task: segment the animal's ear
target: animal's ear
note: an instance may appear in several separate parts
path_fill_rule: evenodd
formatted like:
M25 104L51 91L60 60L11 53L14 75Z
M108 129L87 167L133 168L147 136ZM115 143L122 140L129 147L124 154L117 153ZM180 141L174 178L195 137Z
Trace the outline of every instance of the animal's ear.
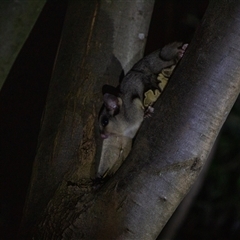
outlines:
M118 114L119 111L122 104L122 99L118 97L117 97L114 95L107 93L105 93L103 97L104 103L105 106L110 115L113 115L111 116Z

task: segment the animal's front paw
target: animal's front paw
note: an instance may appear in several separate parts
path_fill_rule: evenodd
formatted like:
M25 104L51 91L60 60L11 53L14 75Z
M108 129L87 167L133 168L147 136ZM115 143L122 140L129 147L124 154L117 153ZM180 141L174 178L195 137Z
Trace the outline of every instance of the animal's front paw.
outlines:
M186 43L182 45L178 52L178 57L180 60L183 56L188 46L188 44Z
M145 110L144 114L144 118L151 117L151 114L155 113L154 112L154 108L150 106L148 106Z

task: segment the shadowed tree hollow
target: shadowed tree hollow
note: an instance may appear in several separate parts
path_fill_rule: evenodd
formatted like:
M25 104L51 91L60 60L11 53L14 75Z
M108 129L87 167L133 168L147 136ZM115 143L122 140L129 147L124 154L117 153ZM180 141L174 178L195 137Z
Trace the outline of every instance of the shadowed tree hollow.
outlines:
M100 156L102 142L98 130L97 118L101 103L101 86L106 83L116 85L122 70L127 71L142 55L154 1L133 1L127 6L121 1L90 1L69 1L61 42L51 82L38 144L38 149L33 168L32 178L22 223L21 233L25 238L46 239L156 239L162 229L197 177L227 116L239 93L240 87L240 23L238 17L240 9L240 1L211 1L203 19L184 57L178 66L160 100L155 105L155 112L152 118L145 120L134 142L132 150L124 163L114 176L104 183L94 184L96 164Z

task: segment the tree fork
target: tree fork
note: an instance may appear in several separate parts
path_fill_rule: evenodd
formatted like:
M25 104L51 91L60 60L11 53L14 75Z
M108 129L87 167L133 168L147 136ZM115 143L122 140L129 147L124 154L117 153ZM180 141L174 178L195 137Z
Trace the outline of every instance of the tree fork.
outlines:
M97 107L92 103L100 99L93 94L84 95L84 91L96 93L98 85L88 84L89 79L97 79L92 71L101 72L97 60L92 68L87 68L85 64L89 58L83 57L84 62L77 76L82 78L81 89L72 84L66 91L68 101L60 101L63 111L63 118L57 117L62 121L57 122L54 128L58 129L54 139L54 144L49 147L51 154L47 162L46 170L50 176L41 175L44 163L40 163L44 158L46 151L40 148L42 144L46 144L43 132L48 130L46 122L51 121L49 106L54 87L59 87L52 84L45 115L33 176L27 207L40 195L40 189L44 189L45 183L52 192L41 206L42 211L48 203L41 220L34 235L36 239L155 239L169 218L188 191L200 172L224 121L232 107L240 91L240 23L238 19L240 8L240 1L212 0L202 21L188 49L171 79L161 98L155 105L155 112L153 118L145 120L137 136L130 154L122 166L113 177L101 185L92 185L91 177L93 163L99 158L98 145L96 125ZM59 176L53 187L46 181L47 177ZM61 171L64 166L68 168L56 176L56 164ZM37 184L36 178L40 176L45 180ZM85 100L79 103L79 97L82 93ZM74 138L73 146L68 142ZM95 54L97 48L90 48ZM95 42L93 46L97 47L99 42ZM74 148L78 149L74 156ZM55 98L55 104L60 100ZM52 110L57 105L52 104Z

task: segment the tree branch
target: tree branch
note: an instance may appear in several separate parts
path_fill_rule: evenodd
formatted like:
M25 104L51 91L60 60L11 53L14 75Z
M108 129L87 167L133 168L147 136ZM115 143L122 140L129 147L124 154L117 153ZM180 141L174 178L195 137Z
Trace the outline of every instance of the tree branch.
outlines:
M38 151L33 168L31 184L25 208L21 231L25 239L33 236L39 221L43 219L47 227L40 228L42 233L34 237L46 236L49 240L52 236L61 236L63 230L69 225L69 221L64 217L72 210L70 206L75 206L80 194L85 194L92 182L91 178L95 178L95 159L100 158L101 146L101 141L97 126L97 115L101 105L101 90L103 83L117 85L122 71L127 71L131 64L142 58L149 24L153 7L154 1L131 1L127 4L123 1L100 1L70 0L65 20L61 42L57 59L51 82L41 130L38 141ZM43 213L48 203L48 207L45 213L54 211L53 220L59 222L52 225ZM60 216L55 215L55 210L66 212ZM83 192L79 192L79 186L83 186Z

